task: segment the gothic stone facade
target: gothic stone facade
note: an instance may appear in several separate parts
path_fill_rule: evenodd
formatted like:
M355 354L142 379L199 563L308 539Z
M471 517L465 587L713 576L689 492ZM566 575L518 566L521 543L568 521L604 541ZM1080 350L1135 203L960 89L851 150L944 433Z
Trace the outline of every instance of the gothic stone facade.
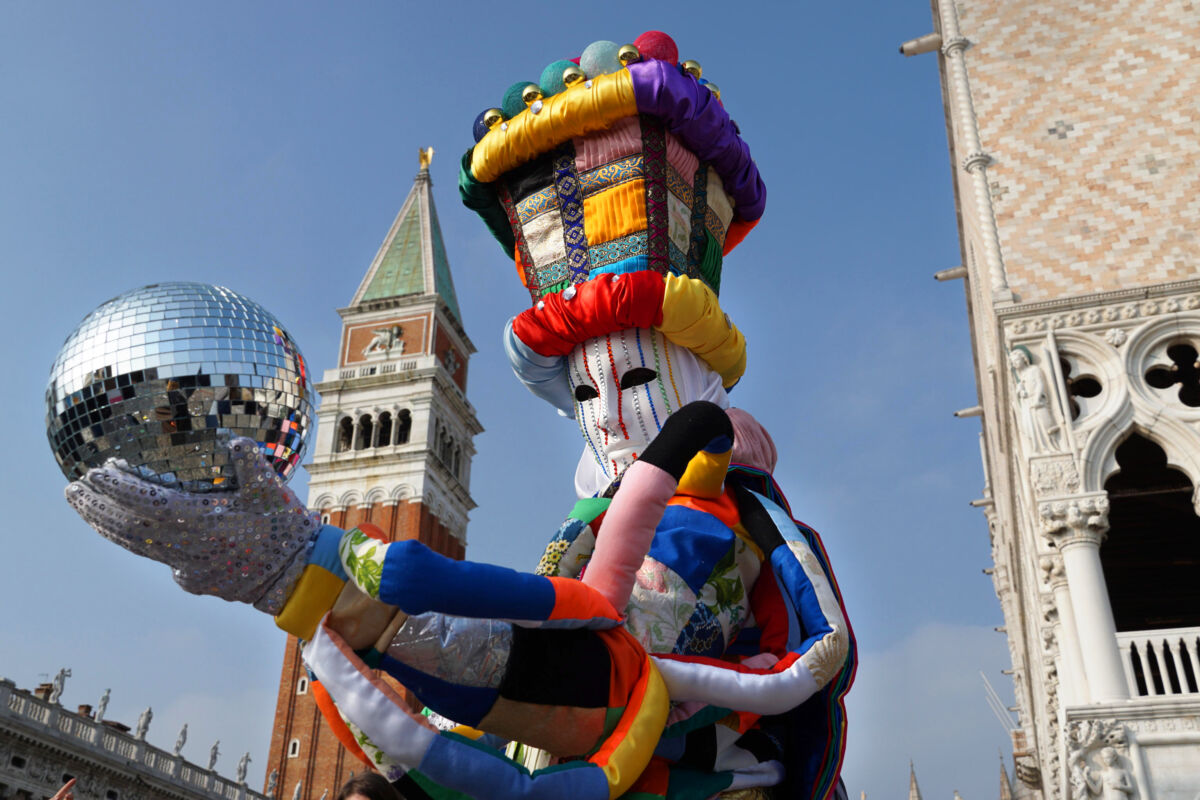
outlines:
M1033 0L932 0L941 74L976 372L986 487L979 504L987 518L995 564L993 578L1009 638L1020 723L1013 737L1019 796L1052 799L1194 800L1200 793L1200 561L1196 561L1200 472L1200 44L1200 2L1179 0L1108 0L1052 4Z

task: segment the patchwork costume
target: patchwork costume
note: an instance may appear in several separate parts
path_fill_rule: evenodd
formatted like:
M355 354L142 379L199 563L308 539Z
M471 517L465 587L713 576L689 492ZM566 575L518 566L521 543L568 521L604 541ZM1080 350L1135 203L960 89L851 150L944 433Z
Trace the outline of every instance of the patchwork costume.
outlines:
M386 543L371 530L321 527L257 456L249 439L233 443L239 493L214 510L207 499L154 487L112 464L92 471L68 488L68 500L99 532L129 549L172 565L183 588L253 603L302 640L317 702L344 746L416 797L654 798L781 797L826 800L835 792L845 743L844 701L856 664L854 638L818 535L794 519L770 473L769 438L747 413L729 409L727 393L746 369L746 341L718 305L723 258L759 221L766 191L736 126L695 62L679 65L676 47L667 35L651 31L624 47L596 41L575 61L554 61L536 83L517 83L475 122L476 145L463 156L459 191L514 260L533 305L508 324L504 345L515 372L526 386L579 424L585 445L575 483L581 499L546 548L535 574L444 558L414 541ZM193 543L218 529L254 583L232 581ZM397 679L427 707L416 714L377 671Z

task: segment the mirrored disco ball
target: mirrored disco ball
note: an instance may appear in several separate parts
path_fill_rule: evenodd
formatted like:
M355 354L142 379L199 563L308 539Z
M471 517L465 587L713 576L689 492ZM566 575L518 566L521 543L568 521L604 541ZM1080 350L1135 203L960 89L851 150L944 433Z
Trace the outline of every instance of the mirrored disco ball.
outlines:
M71 481L110 458L120 458L161 484L192 491L232 488L234 473L225 444L235 435L255 438L281 477L288 478L300 462L313 418L305 360L279 321L260 305L226 288L199 283L156 283L122 294L91 312L66 340L53 365L46 393L48 438L61 470Z

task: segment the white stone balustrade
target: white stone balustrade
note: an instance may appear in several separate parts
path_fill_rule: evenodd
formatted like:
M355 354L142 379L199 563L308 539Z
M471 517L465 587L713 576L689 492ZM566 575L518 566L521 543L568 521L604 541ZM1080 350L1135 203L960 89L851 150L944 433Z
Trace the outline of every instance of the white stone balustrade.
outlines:
M1116 633L1116 637L1131 697L1157 697L1200 696L1200 628L1179 628Z
M123 776L127 779L138 778L152 790L156 784L172 789L178 796L190 798L219 797L229 800L267 800L264 796L242 784L219 775L110 725L98 722L16 688L11 681L0 678L0 733L15 736L23 742L36 742L39 757L46 760L48 749L61 754L70 754L72 772ZM0 777L20 787L23 782L20 775L8 776L0 764ZM5 737L0 735L0 745Z

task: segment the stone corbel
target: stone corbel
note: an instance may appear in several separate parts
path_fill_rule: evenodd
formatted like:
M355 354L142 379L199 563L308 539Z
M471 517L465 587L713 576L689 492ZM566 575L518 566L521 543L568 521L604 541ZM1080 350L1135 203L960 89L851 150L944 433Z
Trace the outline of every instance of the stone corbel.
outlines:
M1106 492L1043 503L1038 506L1042 533L1054 547L1061 551L1064 546L1076 543L1089 543L1099 546L1105 538L1109 525L1108 521L1109 501Z
M1039 559L1039 567L1041 572L1042 580L1046 587L1052 590L1060 586L1065 586L1067 582L1063 559L1059 553L1042 555Z

